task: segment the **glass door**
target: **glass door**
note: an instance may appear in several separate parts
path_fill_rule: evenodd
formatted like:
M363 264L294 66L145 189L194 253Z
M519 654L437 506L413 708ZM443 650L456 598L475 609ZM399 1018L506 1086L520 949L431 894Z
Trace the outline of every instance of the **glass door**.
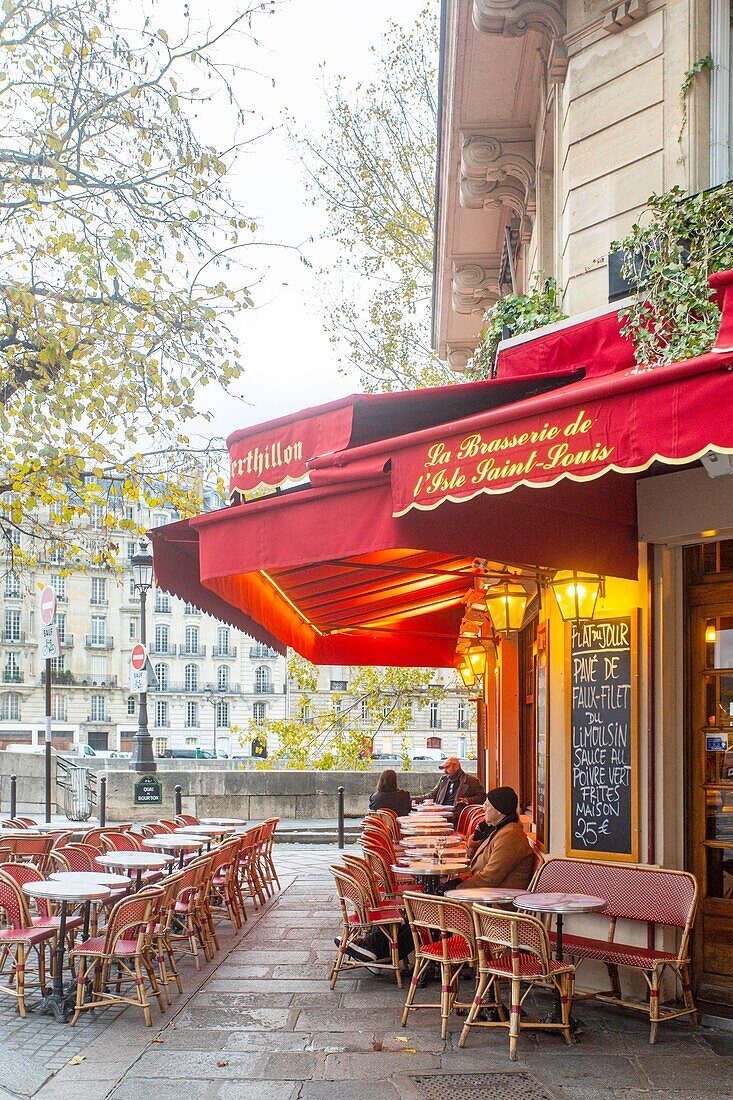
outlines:
M687 748L688 776L687 788L688 864L699 881L701 905L694 936L694 969L699 997L733 1005L733 582L721 572L706 571L704 558L702 576L688 587L688 634L687 638L689 699Z

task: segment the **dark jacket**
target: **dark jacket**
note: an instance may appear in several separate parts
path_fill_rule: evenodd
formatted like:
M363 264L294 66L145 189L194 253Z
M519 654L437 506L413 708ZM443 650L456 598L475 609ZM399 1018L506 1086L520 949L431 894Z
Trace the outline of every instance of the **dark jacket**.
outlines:
M407 816L411 811L411 797L409 792L399 789L392 791L384 791L380 792L376 791L370 796L369 807L370 810L389 809L393 811L399 816Z
M456 790L454 806L462 799L464 804L479 804L483 802L486 796L485 790L478 779L474 776L464 773L461 768L452 778L444 774L438 783L429 793L427 797L439 804L445 804L446 793L449 785L453 779L458 779L458 786Z

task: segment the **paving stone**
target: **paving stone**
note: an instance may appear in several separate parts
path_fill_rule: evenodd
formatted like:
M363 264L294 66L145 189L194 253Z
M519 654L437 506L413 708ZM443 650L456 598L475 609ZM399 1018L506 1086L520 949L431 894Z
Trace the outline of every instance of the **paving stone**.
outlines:
M216 1080L194 1080L186 1084L185 1092L186 1100L295 1100L300 1086L291 1082L255 1081L238 1081L234 1084ZM118 1086L112 1094L110 1100L138 1100L153 1096L158 1100L181 1100L181 1082L162 1082L157 1079L128 1078Z
M49 1070L40 1064L29 1062L28 1057L21 1052L7 1049L3 1047L0 1050L0 1086L15 1094L22 1096L32 1096L51 1075Z
M440 1069L440 1055L412 1052L410 1047L405 1047L401 1053L380 1052L366 1053L327 1054L323 1076L325 1080L352 1080L367 1081L390 1077L394 1074L401 1074Z
M544 1049L541 1051L527 1050L522 1053L523 1060L530 1069L536 1069L549 1081L556 1081L565 1084L583 1084L607 1087L610 1080L616 1087L643 1088L648 1082L641 1076L630 1058L617 1056L589 1055L583 1058L568 1058L564 1049L553 1054Z
M664 1056L644 1051L637 1056L637 1064L652 1088L687 1089L692 1081L704 1082L706 1090L711 1094L733 1096L733 1064L729 1058L717 1056L713 1054L707 1055L702 1050L697 1056L676 1054L668 1050Z
M223 967L219 967L218 971L231 969L239 965L245 965L260 964L267 967L277 964L289 964L300 966L308 962L310 958L310 952L306 951L278 950L274 947L266 951L246 950L236 950L232 953L228 962Z
M199 1026L203 1028L235 1030L264 1030L271 1031L290 1029L291 1013L286 1009L274 1009L260 1008L243 1010L207 1007L200 1009L185 1009L178 1018L179 1025L185 1027Z
M323 1060L308 1052L293 1052L269 1054L262 1052L235 1051L230 1049L209 1054L204 1052L166 1051L161 1049L154 1052L146 1052L136 1063L131 1077L175 1079L186 1081L199 1079L214 1080L288 1080L305 1081L319 1073Z
M345 1094L344 1086L342 1081L324 1081L322 1082L308 1082L304 1083L298 1095L298 1100L344 1100ZM351 1100L400 1100L400 1094L394 1086L386 1081L370 1082L361 1081L357 1090L348 1089Z
M271 967L264 965L251 965L248 963L243 962L234 966L224 965L217 967L217 976L223 978L227 977L256 979L269 977Z
M245 992L238 992L231 986L228 991L212 990L208 986L197 995L196 1002L197 1006L206 1007L214 1007L229 1010L240 1008L256 1008L262 1005L263 1001L272 1009L287 1008L291 1005L294 994L275 992L264 998L261 993Z
M274 993L330 993L330 983L325 979L314 979L298 977L297 973L302 973L302 967L293 968L293 976L285 979L247 979L213 978L206 985L206 992L226 992L258 993L268 1002Z
M281 1032L255 1032L241 1031L228 1033L223 1041L223 1049L228 1050L257 1051L264 1051L270 1053L293 1051L307 1051L312 1049L310 1033Z

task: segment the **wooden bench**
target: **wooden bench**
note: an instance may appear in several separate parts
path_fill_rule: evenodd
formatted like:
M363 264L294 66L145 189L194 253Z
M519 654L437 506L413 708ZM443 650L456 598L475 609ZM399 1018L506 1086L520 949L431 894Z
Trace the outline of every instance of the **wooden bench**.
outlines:
M697 1024L697 1011L693 997L690 979L689 942L698 900L698 889L695 877L689 873L658 868L582 859L550 858L537 871L530 888L538 892L582 893L603 897L608 906L598 915L608 919L607 937L603 939L563 934L564 954L579 962L584 959L596 959L606 966L611 984L610 990L593 994L596 999L648 1013L650 1021L650 1043L656 1042L658 1023L687 1014L693 1027ZM618 942L615 937L618 919L669 927L681 930L679 950L675 953ZM648 1003L623 997L619 976L619 967L627 967L642 973L648 985L649 995ZM660 1004L660 982L666 968L674 972L680 977L684 1000L684 1008Z

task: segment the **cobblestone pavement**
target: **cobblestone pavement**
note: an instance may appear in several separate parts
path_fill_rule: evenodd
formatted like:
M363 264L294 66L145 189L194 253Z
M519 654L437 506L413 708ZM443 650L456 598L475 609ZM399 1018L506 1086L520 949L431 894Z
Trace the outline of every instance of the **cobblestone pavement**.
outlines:
M454 1019L446 1042L440 1040L437 1010L413 1014L406 1030L399 1025L403 995L390 979L353 971L331 992L326 981L338 924L333 886L327 870L337 852L310 846L282 848L276 853L284 890L238 936L222 937L222 950L209 968L199 974L184 965L185 993L147 1030L134 1010L111 1010L86 1016L75 1030L33 1013L20 1022L10 1000L0 996L0 1100L11 1096L124 1100L221 1098L227 1100L467 1100L488 1095L493 1100L616 1100L684 1100L733 1097L733 1034L676 1022L660 1029L659 1044L650 1048L643 1019L586 1002L577 1008L586 1026L579 1042L570 1049L554 1035L525 1033L520 1039L520 1061L509 1063L506 1032L482 1030L470 1037L465 1050L457 1049L461 1020ZM434 999L435 988L420 992L423 999Z

